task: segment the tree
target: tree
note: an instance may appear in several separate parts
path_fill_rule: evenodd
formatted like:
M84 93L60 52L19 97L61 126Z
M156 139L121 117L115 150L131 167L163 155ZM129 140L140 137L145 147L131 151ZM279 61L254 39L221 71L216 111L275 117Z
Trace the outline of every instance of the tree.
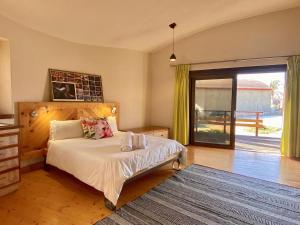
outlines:
M272 80L270 83L270 87L272 90L271 96L272 98L272 104L276 107L280 106L280 101L278 102L279 99L276 99L275 93L276 93L279 88L280 84L281 84L280 80Z

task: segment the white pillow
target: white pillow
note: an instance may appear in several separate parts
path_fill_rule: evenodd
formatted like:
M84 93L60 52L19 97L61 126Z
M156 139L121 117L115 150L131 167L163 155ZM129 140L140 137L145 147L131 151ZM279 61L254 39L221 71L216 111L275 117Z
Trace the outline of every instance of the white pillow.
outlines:
M115 116L108 116L107 119L107 121L113 133L119 132L118 131L118 130L116 118Z
M80 120L75 120L57 121L55 120L50 122L50 135L49 139L52 140L61 140L65 139L78 138L83 137L83 131Z

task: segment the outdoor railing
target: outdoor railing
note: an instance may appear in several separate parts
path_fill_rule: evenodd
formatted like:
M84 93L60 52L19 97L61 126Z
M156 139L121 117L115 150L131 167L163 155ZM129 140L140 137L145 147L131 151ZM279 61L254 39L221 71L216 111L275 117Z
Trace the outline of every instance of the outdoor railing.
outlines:
M226 129L229 124L230 127L231 123L231 111L208 110L207 110L196 110L195 113L195 127L197 132L198 130L198 124L203 124L222 125L223 127L223 133L226 133ZM236 122L235 125L237 126L250 127L254 127L255 129L255 135L258 136L258 134L259 128L263 128L263 121L264 120L260 119L260 115L264 112L239 111L236 111L236 115L239 114L252 114L256 117L254 119L244 118L236 118Z
M237 114L241 113L246 114L253 114L255 115L255 119L251 119L245 118L246 119L241 118L236 118L236 126L253 127L255 127L255 134L257 138L258 134L259 128L263 128L263 121L264 120L260 119L260 115L264 113L263 112L259 112L243 111L236 111L236 116L237 117Z

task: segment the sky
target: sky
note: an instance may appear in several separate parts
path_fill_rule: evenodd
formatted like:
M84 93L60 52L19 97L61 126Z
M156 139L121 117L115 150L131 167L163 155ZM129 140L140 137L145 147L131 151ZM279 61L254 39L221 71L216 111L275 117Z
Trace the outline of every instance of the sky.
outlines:
M272 80L279 80L281 85L280 85L278 90L281 92L285 91L284 90L285 77L285 73L283 72L278 72L274 73L266 73L248 74L238 74L237 80L255 80L263 82L269 86Z

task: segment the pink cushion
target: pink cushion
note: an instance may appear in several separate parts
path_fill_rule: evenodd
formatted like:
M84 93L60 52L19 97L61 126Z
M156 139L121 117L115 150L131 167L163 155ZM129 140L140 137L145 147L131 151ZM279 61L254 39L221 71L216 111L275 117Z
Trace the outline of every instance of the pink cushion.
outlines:
M84 118L80 120L82 121L81 122L84 133L84 135L86 138L95 139L99 139L113 136L113 133L106 119L104 118Z

